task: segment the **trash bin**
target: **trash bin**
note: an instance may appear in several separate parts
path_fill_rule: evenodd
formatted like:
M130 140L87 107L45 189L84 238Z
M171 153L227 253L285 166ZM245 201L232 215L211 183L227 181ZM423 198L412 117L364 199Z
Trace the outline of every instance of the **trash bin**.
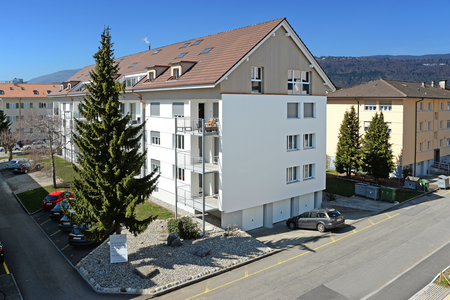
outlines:
M405 180L405 188L416 190L420 189L419 188L419 179L418 177L408 176Z
M449 177L448 177L444 175L440 175L438 180L438 188L441 189L441 188L443 189L447 189L449 186Z
M360 183L356 183L355 186L355 195L360 196L366 197L366 188L368 185L369 184Z
M380 188L375 186L371 186L369 184L366 188L366 197L371 199L376 200L380 199Z
M421 179L420 181L419 179L420 186L422 191L427 192L429 191L429 181L425 179Z
M396 193L397 188L386 187L382 186L380 189L381 194L380 196L381 200L390 201L388 202L393 202L395 201Z

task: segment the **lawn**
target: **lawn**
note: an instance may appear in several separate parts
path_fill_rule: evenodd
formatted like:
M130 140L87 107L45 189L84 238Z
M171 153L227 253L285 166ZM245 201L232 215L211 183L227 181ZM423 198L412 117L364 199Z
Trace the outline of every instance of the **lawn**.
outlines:
M153 202L148 201L144 203L137 206L135 211L136 219L141 220L147 218L152 215L157 217L157 219L165 219L172 218L175 216L173 212L153 203Z
M45 186L47 187L42 187L24 192L17 195L21 201L23 205L27 208L28 212L32 213L36 211L41 208L42 202L44 199L49 193L59 189L53 189L52 186Z

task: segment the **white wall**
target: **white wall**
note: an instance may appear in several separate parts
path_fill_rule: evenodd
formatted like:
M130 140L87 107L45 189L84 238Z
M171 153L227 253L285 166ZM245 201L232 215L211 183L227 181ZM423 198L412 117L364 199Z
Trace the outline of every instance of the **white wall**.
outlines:
M325 189L325 179L326 101L326 96L265 95L246 95L224 94L220 102L221 140L220 166L222 171L222 208L226 213L236 211L319 191ZM316 149L311 149L288 152L286 148L287 135L300 134L302 142L302 134L316 133ZM316 102L316 118L306 119L287 119L287 102L298 102L302 108L305 102ZM300 166L300 182L286 184L286 167ZM303 180L303 165L315 163L315 179ZM312 205L309 209L313 209L314 201Z

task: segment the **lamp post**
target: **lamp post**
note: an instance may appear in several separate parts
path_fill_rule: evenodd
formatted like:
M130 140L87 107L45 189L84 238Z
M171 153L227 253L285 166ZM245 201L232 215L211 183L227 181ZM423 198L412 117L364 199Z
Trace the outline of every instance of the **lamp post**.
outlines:
M417 103L423 101L423 97L422 99L415 102L415 136L414 153L414 163L413 168L414 166L413 175L415 178L416 176L416 163L417 145Z

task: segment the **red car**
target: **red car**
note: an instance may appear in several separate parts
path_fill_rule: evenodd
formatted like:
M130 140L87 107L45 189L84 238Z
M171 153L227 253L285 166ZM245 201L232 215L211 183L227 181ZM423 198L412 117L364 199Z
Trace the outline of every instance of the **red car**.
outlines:
M56 191L52 192L46 196L42 203L42 209L49 210L55 207L56 204L64 199L69 198L73 199L74 197L73 193L66 191Z

